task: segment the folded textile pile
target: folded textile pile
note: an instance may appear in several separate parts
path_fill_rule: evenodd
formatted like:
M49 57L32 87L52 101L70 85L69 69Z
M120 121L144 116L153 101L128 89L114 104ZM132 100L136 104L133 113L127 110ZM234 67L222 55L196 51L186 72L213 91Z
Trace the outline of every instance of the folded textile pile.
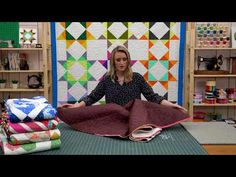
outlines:
M57 126L60 121L56 116L57 111L53 108L43 96L38 96L30 99L25 98L19 99L8 99L5 104L6 108L6 113L2 113L0 133L0 143L2 147L4 154L9 155L25 154L35 152L59 148L61 144L60 136L60 132Z
M147 142L154 138L158 134L165 128L167 128L179 123L185 121L192 119L189 115L177 109L146 101L136 99L131 101L124 106L117 105L112 103L104 105L97 105L78 108L58 108L58 117L67 124L76 130L83 132L101 136L112 136L124 138L132 140L132 141Z

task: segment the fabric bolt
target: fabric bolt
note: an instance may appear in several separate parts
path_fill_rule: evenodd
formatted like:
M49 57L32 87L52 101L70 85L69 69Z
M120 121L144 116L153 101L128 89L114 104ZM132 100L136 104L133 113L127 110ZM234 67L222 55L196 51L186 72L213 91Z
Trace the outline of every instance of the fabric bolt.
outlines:
M33 97L32 99L20 98L22 99L8 99L5 104L6 105L8 117L9 121L16 123L20 122L24 122L37 121L48 119L53 119L56 115L56 109L53 108L51 104L49 104L47 100L44 97L40 96L37 97Z
M23 133L17 134L13 134L9 136L7 134L8 140L8 142L13 145L17 145L30 143L46 141L57 139L59 139L61 135L59 129L53 129L55 130L50 130L37 132Z
M5 124L2 124L4 127L7 133L7 134L11 135L12 134L25 133L29 132L40 131L51 130L56 128L60 122L60 119L57 117L54 118L49 120L36 121L17 123L13 123L9 121L5 121Z
M36 152L49 150L56 149L60 148L61 144L61 140L59 139L52 140L48 141L32 143L20 145L12 145L9 143L5 134L2 130L1 128L0 131L0 144L2 148L4 154L7 155L15 155L26 154Z
M58 117L67 124L76 130L83 132L92 134L100 136L106 136L115 137L128 138L134 141L149 141L162 131L162 129L167 128L184 121L191 119L188 114L184 113L177 109L154 103L137 99L131 101L124 106L116 105L118 104L111 103L104 105L98 105L90 106L79 108L64 108L60 107L57 109L58 113Z

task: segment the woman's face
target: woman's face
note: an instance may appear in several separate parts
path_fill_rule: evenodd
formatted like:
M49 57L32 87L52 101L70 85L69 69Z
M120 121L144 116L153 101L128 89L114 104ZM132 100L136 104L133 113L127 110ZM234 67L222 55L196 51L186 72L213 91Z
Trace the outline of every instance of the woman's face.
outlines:
M119 52L119 51L115 53L114 58L114 62L116 71L121 72L123 72L127 69L128 65L128 59L125 53L123 52Z

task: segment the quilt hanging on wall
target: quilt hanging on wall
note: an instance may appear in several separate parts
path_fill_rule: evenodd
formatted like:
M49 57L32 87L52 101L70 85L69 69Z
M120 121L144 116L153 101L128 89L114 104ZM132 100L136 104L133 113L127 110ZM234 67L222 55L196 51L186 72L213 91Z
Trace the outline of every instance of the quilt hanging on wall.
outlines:
M53 88L53 104L55 107L67 102L74 102L87 95L93 90L100 80L109 69L109 59L111 51L118 45L123 45L128 49L131 55L132 65L133 71L141 74L151 86L155 92L166 97L169 101L173 101L182 104L182 78L184 43L184 32L185 24L178 22L53 22L51 25L52 38L53 78L54 83ZM104 103L105 98L102 98L98 103Z

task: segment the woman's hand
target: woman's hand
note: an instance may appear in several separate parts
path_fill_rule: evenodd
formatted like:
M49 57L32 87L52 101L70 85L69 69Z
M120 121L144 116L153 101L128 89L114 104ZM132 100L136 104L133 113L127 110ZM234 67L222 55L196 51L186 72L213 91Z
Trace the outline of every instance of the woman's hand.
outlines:
M67 103L60 106L58 107L65 108L73 108L84 107L85 106L85 102L83 101L79 103L76 102L75 104L71 104Z
M186 109L183 107L177 104L173 104L172 106L171 104L171 107L176 108L180 110L185 113L187 113L187 109Z
M76 104L71 104L68 103L64 104L60 106L57 107L64 108L71 108L76 107L74 105Z
M177 104L174 104L166 100L162 100L161 103L163 105L168 106L174 108L180 109L182 112L187 113L187 109L186 109L183 107Z

